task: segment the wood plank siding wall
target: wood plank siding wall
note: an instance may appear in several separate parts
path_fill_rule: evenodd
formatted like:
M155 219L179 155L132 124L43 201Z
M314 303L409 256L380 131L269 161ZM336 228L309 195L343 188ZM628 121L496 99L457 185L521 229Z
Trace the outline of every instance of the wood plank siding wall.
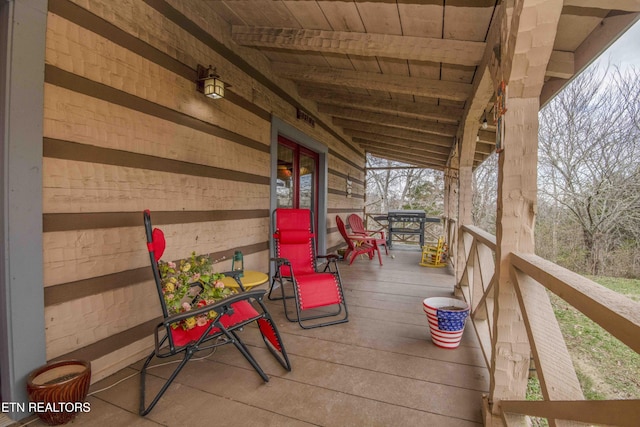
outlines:
M231 45L230 27L210 11L206 2L175 0L126 1L122 0L50 0L47 20L43 157L43 227L45 304L47 359L75 357L92 360L95 381L142 357L152 345L151 332L160 313L150 272L141 212L150 208L154 224L164 229L168 246L164 259L186 258L190 252L209 253L217 258L241 249L248 268L268 272L270 221L271 119L275 116L328 147L327 246L336 249L342 241L335 227L335 215L362 212L364 200L364 152L346 141L312 105L299 102L293 84L273 78L267 60L243 48ZM195 91L196 65L214 65L224 80L232 85L225 100L211 100ZM315 128L296 120L296 107L304 109L316 119ZM346 198L346 176L353 180L353 197Z

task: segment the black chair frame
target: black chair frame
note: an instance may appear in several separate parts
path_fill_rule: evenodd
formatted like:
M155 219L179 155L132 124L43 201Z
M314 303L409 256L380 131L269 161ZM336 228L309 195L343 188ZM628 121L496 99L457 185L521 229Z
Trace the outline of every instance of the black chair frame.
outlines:
M139 414L145 416L151 411L188 361L198 352L229 344L233 344L256 371L264 381L268 382L269 378L259 365L237 333L252 322L256 322L264 342L270 352L287 371L291 371L291 365L277 328L264 302L265 290L253 290L232 295L214 303L183 313L170 315L162 294L162 283L153 247L152 229L149 211L144 211L144 223L153 275L163 313L163 319L154 330L154 348L143 364L140 374L140 399ZM146 371L154 358L162 359L179 355L183 355L178 365L147 406L145 396L145 387ZM217 315L198 339L182 346L175 345L170 329L172 325L188 318L208 313L214 310ZM222 321L224 317L234 314L234 303L248 302L255 310L257 314L226 327ZM233 277L244 291L239 277L240 271L224 273ZM216 332L210 333L216 327ZM270 338L276 340L274 344Z

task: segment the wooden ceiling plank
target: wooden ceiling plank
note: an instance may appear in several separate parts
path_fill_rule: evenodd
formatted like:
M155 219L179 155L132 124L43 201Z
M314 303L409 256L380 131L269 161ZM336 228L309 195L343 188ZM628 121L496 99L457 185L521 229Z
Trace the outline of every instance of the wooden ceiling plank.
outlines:
M392 144L398 147L410 148L419 147L429 151L434 154L439 155L448 155L451 148L431 143L427 141L421 141L411 140L362 131L350 130L349 135L354 139L362 139L375 142L379 142L388 144Z
M355 2L346 2L322 1L317 3L323 14L329 22L333 30L340 31L345 31L364 32L366 31L359 13ZM315 3L316 3L316 0L310 0ZM301 2L306 4L306 1Z
M405 60L426 61L471 66L478 66L485 48L485 42L468 41L448 39L382 34L288 28L232 26L232 39L239 45L272 49L283 49L299 51L387 58L393 58Z
M341 126L348 135L350 131L356 131L376 133L399 138L425 142L444 147L450 148L453 144L453 137L448 137L405 129L397 128L345 119L339 118L334 118L333 123L337 126Z
M490 143L477 142L475 152L484 155L488 156L489 155L495 150L495 143L492 144Z
M444 163L435 161L431 158L417 155L408 155L391 150L387 150L374 147L369 147L366 151L371 154L386 159L398 161L413 165L439 170L443 170L445 167Z
M398 15L397 4L394 2L381 2L376 1L372 2L359 2L355 4L364 26L367 33L381 32L385 34L398 35L402 35L402 24Z
M574 53L574 70L576 75L583 71L596 57L614 42L621 35L636 22L640 19L640 13L630 13L622 15L615 15L604 18L601 23L580 45ZM551 78L545 83L540 98L540 105L544 106L561 90L566 86L570 80L560 80Z
M383 91L394 93L400 93L459 101L465 101L471 92L471 85L463 83L442 81L406 76L386 75L369 72L359 72L351 70L341 70L322 67L306 66L284 63L273 63L273 68L279 76L300 82L309 82L326 85L333 85Z
M371 141L367 139L357 138L353 138L353 142L358 144L364 148L365 146L376 147L383 149L395 150L402 153L412 154L412 153L424 155L428 156L433 159L439 161L446 162L449 154L435 154L426 148L422 147L407 147L399 146L394 144L375 141Z
M486 32L492 18L495 7L495 2L486 2L481 7L476 1L474 5L469 4L465 5L452 5L448 0L445 5L443 28L443 36L446 38L469 40L484 41L486 36Z
M301 96L315 101L319 104L330 105L337 105L345 107L357 107L373 111L379 111L393 113L409 117L429 119L449 123L457 124L462 114L463 110L459 108L442 106L418 102L386 99L371 96L355 95L340 91L332 91L319 87L307 85L299 85L298 89Z
M478 142L488 143L489 144L493 144L494 146L496 139L496 135L495 131L483 130L479 130L478 133L479 140Z
M455 136L457 129L456 125L437 123L432 121L396 116L388 114L366 111L359 109L321 104L318 107L319 112L328 114L336 117L340 117L368 123L375 123L388 126L420 131L433 134L447 136Z
M546 77L550 77L566 79L572 78L575 73L574 56L573 52L553 51L551 55L545 75Z
M331 26L326 17L316 2L304 4L299 2L295 2L295 1L282 2L302 28L313 28L327 30L332 30Z
M443 21L442 17L444 0L438 0L430 3L426 2L419 4L413 4L403 1L398 3L398 13L402 24L403 34L412 36L427 37L442 37Z

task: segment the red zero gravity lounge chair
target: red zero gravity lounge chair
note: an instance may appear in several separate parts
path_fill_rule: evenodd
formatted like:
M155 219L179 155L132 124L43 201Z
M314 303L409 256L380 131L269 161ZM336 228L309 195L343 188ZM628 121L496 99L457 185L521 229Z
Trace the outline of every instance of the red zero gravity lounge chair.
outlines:
M232 343L258 373L266 383L269 379L240 338L239 333L244 326L256 322L267 348L284 368L290 371L291 365L276 326L263 302L265 290L254 290L233 294L223 299L207 305L205 301L199 299L203 287L196 282L189 285L196 290L193 302L198 302L197 308L181 313L170 315L164 296L158 263L165 249L165 241L163 232L157 228L152 230L149 210L144 212L144 222L151 265L164 319L154 329L155 348L145 361L141 371L139 415L147 415L153 408L184 366L197 352ZM150 362L155 358L165 358L181 354L182 358L173 372L147 407L145 400L145 375ZM186 331L172 327L189 318L205 315L212 313L213 319L207 324ZM232 275L233 271L225 274Z
M315 235L313 229L313 217L309 209L276 209L273 214L274 243L276 273L269 292L270 298L274 288L280 286L282 297L273 299L282 299L286 316L289 321L297 321L303 329L307 329L341 323L348 321L348 314L337 264L338 255L315 256ZM295 299L296 317L287 312L287 299ZM324 259L326 263L323 271L319 271L317 264L318 259ZM284 286L290 284L293 288L293 295L286 296ZM331 318L326 322L318 322L313 320Z

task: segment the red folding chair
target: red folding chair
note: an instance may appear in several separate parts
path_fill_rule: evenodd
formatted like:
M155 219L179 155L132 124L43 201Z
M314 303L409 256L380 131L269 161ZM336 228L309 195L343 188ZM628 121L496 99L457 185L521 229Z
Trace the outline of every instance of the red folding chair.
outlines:
M152 229L150 215L147 209L144 213L144 223L151 266L164 318L154 329L155 347L141 368L140 401L139 413L143 416L148 414L154 407L181 370L194 354L202 350L211 349L228 344L233 344L258 373L266 383L269 379L249 351L238 334L247 325L256 322L266 346L281 365L287 370L291 371L291 365L279 333L263 301L265 290L254 290L236 293L213 303L208 303L200 296L204 286L198 282L191 283L194 292L189 292L188 298L197 307L181 313L172 313L165 300L163 282L158 264L165 248L164 234L159 228ZM148 366L154 358L166 358L182 354L180 362L150 403L146 406L145 397L145 377ZM181 329L181 323L190 318L201 318L206 317L211 318L206 325L199 325L187 330ZM234 272L226 272L225 275L233 275Z
M315 235L313 229L313 216L309 209L286 209L278 208L273 213L274 245L276 273L269 292L270 299L282 299L286 318L293 322L297 321L302 328L306 329L348 322L348 313L341 280L337 265L338 255L315 256ZM295 299L296 316L289 313L287 306L287 299ZM276 284L281 288L281 298L270 298ZM293 290L293 296L285 294L284 287L290 284ZM326 261L321 272L317 264L319 259ZM326 322L316 320L331 318Z
M347 221L351 229L352 234L367 237L375 238L376 243L378 247L384 246L386 255L388 255L388 249L384 231L380 230L381 231L366 230L362 219L359 215L355 214L351 214L347 217Z

